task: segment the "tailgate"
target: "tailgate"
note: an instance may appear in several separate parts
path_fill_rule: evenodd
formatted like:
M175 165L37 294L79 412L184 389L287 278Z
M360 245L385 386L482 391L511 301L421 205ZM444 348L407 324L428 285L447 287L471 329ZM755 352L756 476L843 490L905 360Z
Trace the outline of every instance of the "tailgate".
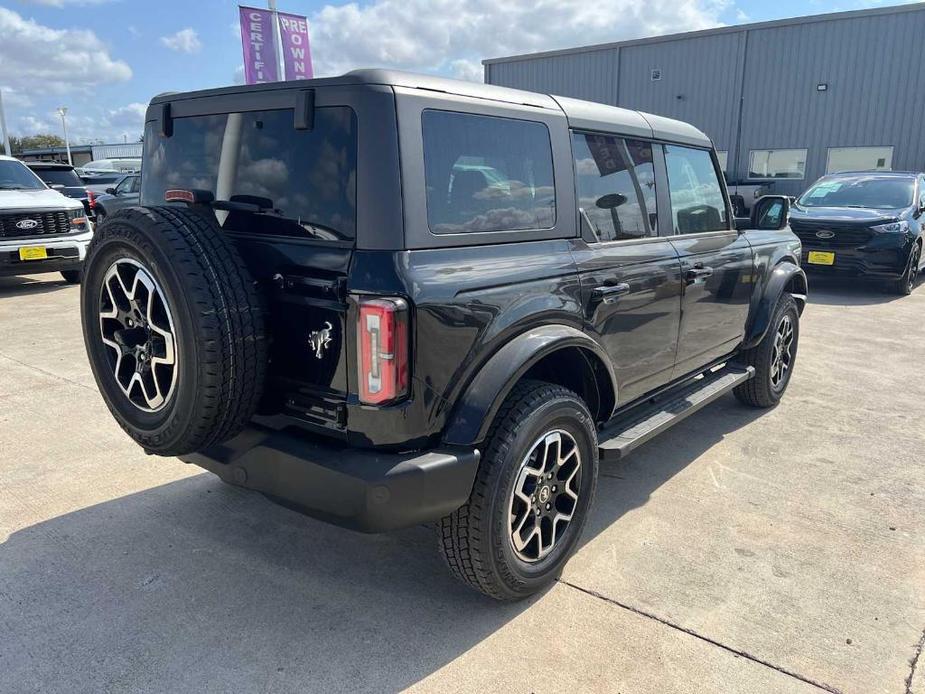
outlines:
M273 239L272 244L265 240L237 237L236 242L255 279L266 288L270 358L265 411L285 413L328 428L343 429L346 423L346 402L348 387L348 378L346 278L352 255L352 248Z

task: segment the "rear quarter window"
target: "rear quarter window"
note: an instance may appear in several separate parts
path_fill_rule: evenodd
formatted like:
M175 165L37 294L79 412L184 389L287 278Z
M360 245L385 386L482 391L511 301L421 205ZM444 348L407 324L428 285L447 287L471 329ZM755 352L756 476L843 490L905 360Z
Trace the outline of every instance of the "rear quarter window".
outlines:
M259 205L260 212L216 211L217 219L225 230L336 241L353 240L356 234L357 125L354 111L347 107L322 107L316 110L313 130L295 130L293 123L293 111L287 109L179 118L174 120L173 136L165 138L150 124L145 135L145 158L141 190L142 205L164 205L164 193L171 189L203 189L212 192L218 200L229 200Z
M429 228L436 234L544 229L553 228L556 220L556 205L551 144L547 126L540 122L426 109L422 115L427 211Z

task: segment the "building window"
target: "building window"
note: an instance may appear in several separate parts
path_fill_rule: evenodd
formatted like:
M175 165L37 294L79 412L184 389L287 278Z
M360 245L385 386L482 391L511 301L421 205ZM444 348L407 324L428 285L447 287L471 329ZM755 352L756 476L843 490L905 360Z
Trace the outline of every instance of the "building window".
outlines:
M728 156L728 151L724 150L717 150L716 153L718 161L720 168L723 172L727 172Z
M803 179L807 153L807 149L779 149L769 150L751 150L749 157L749 179Z
M875 146L873 147L832 147L828 149L826 173L835 173L845 171L883 170L892 170L893 146Z

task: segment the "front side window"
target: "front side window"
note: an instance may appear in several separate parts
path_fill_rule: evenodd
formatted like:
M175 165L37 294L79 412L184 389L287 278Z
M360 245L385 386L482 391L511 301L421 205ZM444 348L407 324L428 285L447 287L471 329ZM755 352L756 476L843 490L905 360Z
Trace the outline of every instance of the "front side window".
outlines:
M312 130L296 130L293 125L293 111L288 109L179 118L174 120L173 136L163 138L152 123L145 133L145 160L141 183L142 204L151 205L163 204L165 191L171 189L202 189L212 192L216 200L230 200L258 206L259 211L217 211L216 216L224 229L253 233L336 241L354 239L356 226L357 126L354 112L349 107L318 107Z
M37 190L46 188L46 186L39 177L34 174L30 169L20 162L15 160L0 160L0 190Z
M121 194L126 194L131 192L134 177L126 177L116 186L116 191Z
M797 200L798 204L803 207L845 207L883 209L899 209L911 206L913 202L915 183L915 179L910 176L890 175L861 175L824 177L820 179Z
M751 150L749 156L749 178L756 179L782 178L787 179L803 179L804 175L807 153L807 149L781 149L779 150Z
M629 151L623 139L609 135L573 133L572 140L579 210L582 225L589 228L597 241L608 241L638 238L652 235L646 220L648 214Z
M883 170L892 170L893 147L887 146L885 147L833 147L828 149L826 170L826 174L848 171Z
M671 203L673 228L675 234L683 234L723 230L728 228L726 205L710 152L706 150L695 149L672 145L665 145L665 153Z
M434 234L544 229L555 226L556 205L551 144L548 129L543 123L505 118L431 110L425 110L422 115L427 212L429 227Z

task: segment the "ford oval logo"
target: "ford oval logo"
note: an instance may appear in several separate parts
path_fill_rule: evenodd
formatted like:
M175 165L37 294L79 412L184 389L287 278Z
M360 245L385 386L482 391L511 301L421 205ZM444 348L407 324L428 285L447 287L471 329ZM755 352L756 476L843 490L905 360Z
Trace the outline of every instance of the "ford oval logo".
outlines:
M830 239L835 236L834 232L827 230L821 230L816 232L816 237L820 239Z
M16 228L23 230L29 230L34 229L39 226L39 222L33 219L23 219L15 224Z

